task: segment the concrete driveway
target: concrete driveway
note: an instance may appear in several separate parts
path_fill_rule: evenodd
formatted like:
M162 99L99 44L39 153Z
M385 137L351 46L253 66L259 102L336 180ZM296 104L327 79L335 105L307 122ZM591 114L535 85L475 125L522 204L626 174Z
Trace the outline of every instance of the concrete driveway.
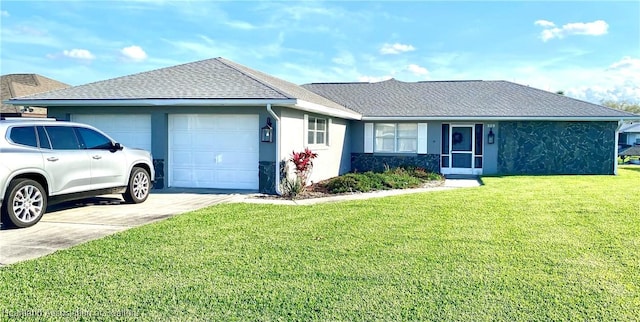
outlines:
M31 227L22 229L0 229L0 266L36 258L85 242L96 239L135 227L164 219L174 215L198 209L215 204L234 201L244 198L243 194L205 191L171 191L159 193L151 193L146 202L139 204L125 204L120 195L108 195L59 204L50 207L39 223Z

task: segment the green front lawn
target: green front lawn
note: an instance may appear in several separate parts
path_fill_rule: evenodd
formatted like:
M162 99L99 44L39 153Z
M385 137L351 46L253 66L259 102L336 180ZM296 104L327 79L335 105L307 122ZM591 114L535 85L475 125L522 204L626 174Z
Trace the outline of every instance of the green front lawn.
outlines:
M618 176L488 177L483 187L311 206L284 206L241 204L219 205L132 230L39 259L0 268L0 320L25 312L38 321L45 315L84 314L107 314L101 320L121 317L142 320L452 320L476 321L481 320L635 320L640 314L640 167L625 167Z

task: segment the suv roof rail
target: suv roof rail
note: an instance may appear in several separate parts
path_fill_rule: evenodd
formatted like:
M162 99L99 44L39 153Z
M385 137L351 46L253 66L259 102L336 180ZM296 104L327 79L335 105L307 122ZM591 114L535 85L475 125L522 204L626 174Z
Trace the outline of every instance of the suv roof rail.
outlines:
M56 119L54 118L31 117L30 117L0 117L0 120L13 121L56 121Z

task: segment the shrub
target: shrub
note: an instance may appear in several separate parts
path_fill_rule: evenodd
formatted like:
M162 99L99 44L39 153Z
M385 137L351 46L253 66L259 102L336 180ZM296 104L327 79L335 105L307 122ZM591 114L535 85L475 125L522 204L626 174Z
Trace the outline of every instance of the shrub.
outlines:
M313 161L318 155L317 153L313 153L308 147L303 152L297 152L293 151L289 161L293 163L295 168L295 172L296 176L300 179L303 184L306 185L308 178L313 167Z
M350 192L361 191L359 187L358 188L359 182L357 174L347 174L342 176L341 176L330 179L326 182L325 186L330 193L339 193Z
M286 178L281 184L283 196L294 199L300 194L304 191L305 186L299 177L293 178Z
M297 152L293 151L291 157L286 161L293 163L295 176L293 179L288 176L288 171L287 162L284 161L280 163L281 177L281 189L284 196L294 199L305 190L308 179L309 176L313 167L313 161L318 155L317 153L313 153L310 149L306 148L303 152Z
M384 172L380 173L369 172L361 173L351 173L330 179L323 184L329 193L364 192L379 190L398 189L402 189L420 187L425 182L435 180L442 180L441 175L430 173L421 168L414 168L410 169L404 168L395 168L391 169L387 168Z

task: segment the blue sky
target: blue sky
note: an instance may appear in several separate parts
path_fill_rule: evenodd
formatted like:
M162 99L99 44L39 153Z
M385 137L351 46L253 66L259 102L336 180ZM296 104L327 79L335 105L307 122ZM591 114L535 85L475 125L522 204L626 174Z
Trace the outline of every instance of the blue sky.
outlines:
M139 0L135 1L4 1L0 2L1 35L0 44L0 73L36 73L73 85L77 85L219 56L295 83L326 82L379 81L392 77L404 81L476 79L511 81L551 91L562 90L569 96L598 103L603 99L640 101L640 1L574 2L555 2L502 1L498 2L368 1L236 1L232 2Z

